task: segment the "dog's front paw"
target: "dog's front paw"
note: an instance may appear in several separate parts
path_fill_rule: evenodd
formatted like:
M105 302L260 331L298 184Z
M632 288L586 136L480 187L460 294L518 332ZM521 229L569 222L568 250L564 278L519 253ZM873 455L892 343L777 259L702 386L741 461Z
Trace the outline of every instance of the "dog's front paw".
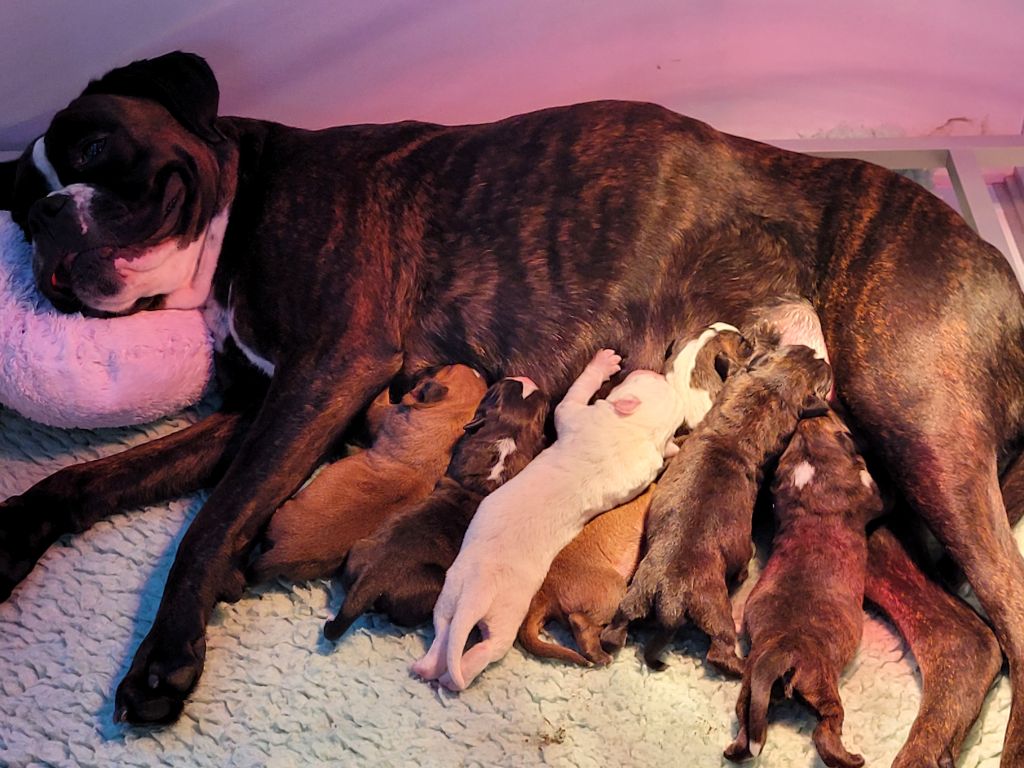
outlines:
M66 526L60 523L62 508L60 502L44 499L41 494L30 492L10 498L0 503L0 602L5 601L14 589L32 569L47 548L63 533Z
M115 699L115 721L137 725L170 723L177 719L183 709L185 700L197 683L203 669L205 654L205 636L189 642L170 642L154 636L152 631L139 648L129 671L118 687Z

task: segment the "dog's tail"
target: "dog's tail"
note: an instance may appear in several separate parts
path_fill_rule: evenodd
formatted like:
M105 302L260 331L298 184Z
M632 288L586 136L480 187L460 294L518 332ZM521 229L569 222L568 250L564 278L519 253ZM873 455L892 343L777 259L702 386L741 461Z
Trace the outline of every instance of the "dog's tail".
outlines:
M767 714L774 683L793 669L796 655L792 649L778 643L771 643L766 647L754 650L748 659L737 707L739 730L736 738L725 751L725 756L732 760L743 760L760 755L766 740L767 724Z
M518 639L523 648L535 656L555 659L583 666L591 666L590 662L578 652L555 643L546 642L541 639L540 634L545 624L553 615L552 604L542 588L532 599L528 612L518 632Z

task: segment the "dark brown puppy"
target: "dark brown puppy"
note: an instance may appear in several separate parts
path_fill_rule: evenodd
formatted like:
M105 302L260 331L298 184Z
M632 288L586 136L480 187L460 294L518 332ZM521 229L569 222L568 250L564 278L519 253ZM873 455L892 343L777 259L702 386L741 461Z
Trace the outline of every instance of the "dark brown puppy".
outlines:
M646 515L656 486L652 484L648 490L629 502L602 514L586 525L583 530L554 560L542 586L531 602L529 611L518 633L518 640L525 649L536 656L552 658L582 665L611 663L612 657L600 647L600 633L611 620L626 591L628 582L636 568ZM540 635L543 626L553 618L570 627L580 652L554 643L542 641Z
M819 755L828 767L860 768L864 757L847 752L841 741L844 714L838 691L838 678L859 647L862 630L867 543L866 524L883 512L881 497L843 421L832 412L801 420L779 463L772 486L777 526L770 558L745 606L744 624L751 643L736 711L740 726L735 740L725 751L726 757L738 761L759 755L766 739L767 715L773 683L785 677L787 697L795 691L817 711L820 720L813 737Z
M368 449L346 457L324 468L307 486L274 513L264 537L267 546L251 568L256 579L281 575L295 580L328 576L340 567L353 544L369 535L392 516L426 498L447 469L453 447L471 419L487 388L482 376L464 365L447 366L424 378L397 404L391 404L387 390L380 394L366 415L373 442Z
M343 573L346 596L337 617L327 623L324 632L329 639L338 639L363 612L379 611L398 624L412 626L429 621L436 600L444 584L445 573L457 555L467 526L483 498L519 472L543 448L548 399L527 380L505 379L492 386L482 400L472 421L465 428L467 436L456 445L448 470L425 500L388 521L384 526L352 547Z
M655 611L656 624L661 630L644 651L649 663L657 667L656 656L687 617L712 638L707 660L731 675L742 675L742 661L736 654L736 635L728 594L729 582L743 579L752 554L751 519L764 467L782 451L802 412L809 408L827 408L823 400L832 385L830 367L802 345L780 347L766 351L767 343L757 342L749 365L726 380L718 401L687 439L661 479L651 504L645 536L646 552L614 620L601 635L606 651L623 646L628 623Z

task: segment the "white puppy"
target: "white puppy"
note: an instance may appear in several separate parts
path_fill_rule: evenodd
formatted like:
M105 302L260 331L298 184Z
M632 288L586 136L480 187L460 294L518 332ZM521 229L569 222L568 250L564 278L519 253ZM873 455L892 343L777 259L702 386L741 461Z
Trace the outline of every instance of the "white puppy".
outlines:
M503 657L511 647L534 594L540 587L556 554L575 537L590 519L637 496L656 478L666 458L679 451L671 438L683 422L705 415L693 406L692 370L697 349L726 328L740 336L733 328L719 325L682 349L668 365L670 378L649 370L635 370L603 400L587 405L603 382L620 370L620 357L608 348L598 352L554 411L558 440L534 459L520 474L484 499L469 527L459 554L447 573L443 590L434 608L435 640L426 654L412 666L413 673L453 690L463 690L488 664ZM479 624L483 640L462 655L471 630Z

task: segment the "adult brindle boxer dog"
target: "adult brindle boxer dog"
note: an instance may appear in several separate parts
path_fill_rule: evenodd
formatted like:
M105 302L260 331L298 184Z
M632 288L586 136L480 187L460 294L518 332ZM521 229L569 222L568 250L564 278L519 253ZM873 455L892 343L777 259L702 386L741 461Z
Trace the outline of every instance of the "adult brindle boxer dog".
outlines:
M628 353L628 368L660 366L670 343L720 319L743 325L758 307L780 295L803 295L818 308L834 367L839 397L899 490L946 545L984 604L1010 663L1014 697L1002 764L1024 765L1024 563L1013 543L999 486L999 471L1012 457L1024 420L1024 302L1008 263L945 205L913 182L862 161L810 158L731 136L651 104L604 102L543 110L489 124L454 127L412 122L306 131L263 121L219 116L215 76L199 57L177 52L115 70L87 87L0 178L4 199L35 244L34 267L40 288L60 308L110 316L154 307L208 307L213 324L270 380L257 405L218 413L176 434L102 460L67 468L4 503L0 513L0 596L5 598L60 533L82 530L110 511L216 483L181 543L157 615L117 693L116 716L134 723L174 720L203 668L205 625L217 600L238 597L248 547L277 506L291 495L369 401L395 378L448 362L470 365L488 376L529 375L555 401L602 345Z

